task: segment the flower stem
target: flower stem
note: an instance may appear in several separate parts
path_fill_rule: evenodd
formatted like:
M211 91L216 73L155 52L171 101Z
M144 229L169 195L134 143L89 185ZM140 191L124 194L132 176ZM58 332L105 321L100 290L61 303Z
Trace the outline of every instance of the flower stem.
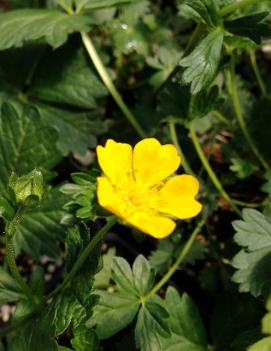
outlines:
M236 1L233 3L229 5L224 7L220 12L221 17L222 16L225 16L237 10L237 9L241 9L250 5L257 4L261 3L262 2L266 0L241 0L237 2Z
M91 253L97 245L103 238L104 236L113 225L117 222L117 218L115 216L111 216L108 220L107 222L93 238L85 248L75 263L71 270L66 276L63 282L53 291L48 295L48 299L52 298L54 296L60 291L65 289L69 284L82 266Z
M266 170L269 170L269 166L265 160L261 155L252 138L246 125L244 117L242 112L238 94L235 75L234 59L232 55L229 73L228 86L229 84L229 91L232 96L232 99L235 112L238 122L246 140L251 149L254 154L258 159L262 165Z
M190 250L193 243L199 232L205 223L206 221L206 217L204 217L197 225L192 233L190 237L180 252L178 257L177 259L167 272L162 278L153 288L142 300L146 300L150 297L157 293L163 285L165 285L178 268L183 261Z
M185 156L179 143L176 131L176 127L174 122L173 121L169 121L168 123L170 135L171 139L177 150L181 158L181 162L184 169L186 173L194 175L194 173L191 168L187 161Z
M267 93L265 84L263 80L257 63L255 52L253 51L254 50L250 51L250 59L253 70L259 86L263 97L267 97Z
M225 199L238 215L241 215L241 213L230 197L224 189L221 183L214 172L210 164L205 156L198 139L193 125L193 122L189 122L188 126L193 144L198 155L203 165L203 166L208 174L214 185L224 199Z
M223 123L229 126L230 126L231 123L230 122L227 118L223 116L221 112L217 110L213 110L215 111L212 111L212 113L216 119Z
M13 241L13 237L16 231L16 228L20 220L24 210L24 206L21 206L18 210L12 221L7 225L6 232L6 258L9 269L12 276L18 284L19 285L21 289L29 300L30 301L35 304L36 302L35 298L31 290L27 284L26 284L21 275L16 264L15 255L15 251Z
M93 63L103 82L119 107L129 122L141 138L145 138L146 134L132 113L123 100L120 94L116 88L107 71L101 60L101 59L94 46L90 38L87 33L81 33L82 40L85 47Z

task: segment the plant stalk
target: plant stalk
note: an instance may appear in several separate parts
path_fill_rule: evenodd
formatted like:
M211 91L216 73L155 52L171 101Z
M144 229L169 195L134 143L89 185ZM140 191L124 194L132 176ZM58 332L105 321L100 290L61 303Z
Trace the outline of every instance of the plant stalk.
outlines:
M228 81L229 87L229 91L232 96L232 99L235 112L237 120L245 138L252 151L254 154L258 159L264 168L267 170L270 168L268 164L265 160L260 153L251 136L246 124L241 108L236 82L235 74L234 59L232 55L229 73L229 77Z
M49 294L47 298L49 299L56 295L60 291L65 289L69 284L80 269L86 260L97 245L103 238L104 236L113 225L117 222L117 218L115 216L111 216L108 220L107 222L93 238L85 248L75 263L71 270L66 276L63 282L53 291Z
M35 304L36 302L35 298L31 290L27 284L26 284L21 275L16 264L15 255L15 251L13 242L13 238L16 231L16 228L19 222L24 211L24 207L23 206L19 207L19 208L12 221L7 225L6 230L6 258L9 269L12 276L18 284L19 285L21 289L29 300L30 301Z
M119 107L129 122L141 138L145 138L146 134L132 113L123 100L120 94L116 88L107 71L105 67L90 38L87 33L81 33L82 40L85 47L93 63L103 82L112 96Z
M176 127L174 122L173 121L169 121L168 123L170 135L171 139L177 150L181 158L181 163L186 173L193 175L194 175L194 173L191 168L187 161L185 156L179 143L176 131Z
M255 53L252 49L252 51L250 51L250 59L253 70L259 86L261 91L261 93L263 97L267 97L267 92L266 87L261 75L257 62Z
M196 151L203 165L203 166L208 174L214 185L224 199L225 199L238 215L241 215L241 213L230 197L224 189L221 183L214 172L203 151L200 144L195 131L193 124L193 122L189 122L188 126L190 133L191 138Z
M153 288L143 299L144 301L146 300L155 294L164 286L179 267L180 265L183 261L190 250L193 243L201 229L205 223L206 221L206 217L204 217L197 225L186 243L183 248L180 252L178 257L174 263L170 268L168 271L162 278Z

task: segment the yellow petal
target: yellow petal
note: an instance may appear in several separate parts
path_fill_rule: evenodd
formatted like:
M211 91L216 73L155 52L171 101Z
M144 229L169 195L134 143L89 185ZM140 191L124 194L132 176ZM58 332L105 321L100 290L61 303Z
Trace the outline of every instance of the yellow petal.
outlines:
M153 138L144 139L135 145L133 156L133 164L134 174L136 181L140 186L145 187L150 187L157 184L169 176L177 170L179 166L181 161L176 149L174 145L169 144L165 145L161 145L157 139Z
M128 218L125 218L126 221L137 229L149 235L158 239L164 238L173 232L176 226L174 221L166 217L155 215L145 212L134 212L132 216Z
M191 218L197 215L202 209L202 205L197 201L193 198L197 195L199 188L199 183L196 178L190 175L181 175L171 178L163 187L159 193L159 199L156 205L156 209L161 212L172 215L180 219L186 219Z
M106 177L102 176L97 178L97 194L98 202L100 206L119 217L123 218L123 214L127 213L127 205L125 201L121 198L116 190L109 181Z
M99 164L101 168L104 173L110 180L112 184L121 188L126 186L130 183L132 176L132 147L128 144L122 143L118 143L113 140L109 139L106 143L105 147L97 146L97 155Z

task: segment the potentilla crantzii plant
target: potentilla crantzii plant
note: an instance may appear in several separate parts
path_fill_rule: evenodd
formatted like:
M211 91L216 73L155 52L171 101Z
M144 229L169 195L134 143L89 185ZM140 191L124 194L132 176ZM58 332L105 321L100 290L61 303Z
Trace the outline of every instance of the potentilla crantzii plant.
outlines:
M271 255L271 83L271 51L270 0L1 0L0 6L0 351L265 351L271 349L270 305L271 285L270 259Z

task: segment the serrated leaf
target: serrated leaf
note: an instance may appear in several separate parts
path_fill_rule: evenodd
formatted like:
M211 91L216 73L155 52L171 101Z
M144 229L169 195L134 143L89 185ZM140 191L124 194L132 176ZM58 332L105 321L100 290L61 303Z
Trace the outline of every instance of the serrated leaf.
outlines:
M0 50L4 50L13 47L19 47L28 42L41 39L46 41L50 45L56 48L62 45L67 39L70 32L87 32L93 23L93 18L77 15L69 15L58 11L43 9L23 9L21 10L16 10L3 13L0 16Z
M0 192L8 198L7 185L9 177L12 171L18 174L25 174L37 167L42 170L50 170L60 161L61 156L56 149L55 145L57 134L52 128L43 126L38 113L35 109L26 107L22 113L18 114L14 107L9 104L2 104L0 120L0 133L1 137L0 144L0 163L6 167L1 167L0 172Z
M220 18L219 13L216 2L213 0L185 0L184 3L187 7L189 7L202 19L203 19L208 26L213 27L217 26L219 23Z
M48 319L42 317L38 317L25 322L19 329L9 335L8 340L8 350L11 351L50 351L58 351L58 346L54 338L54 331Z
M73 330L75 336L71 339L71 343L75 351L100 351L101 349L99 345L99 341L97 337L95 332L92 330L90 330L83 325L81 325Z
M64 46L56 50L49 49L37 67L29 90L28 94L43 101L69 105L90 109L96 108L96 99L107 95L107 91L99 79L88 59L84 50L79 40L75 36Z
M17 227L14 238L14 242L17 252L22 250L32 257L38 260L41 254L45 254L53 258L58 258L60 254L59 242L64 240L66 229L61 223L61 220L65 213L62 209L67 197L60 193L58 188L54 188L47 192L39 207L26 211Z
M261 37L266 36L270 36L271 31L271 27L266 24L260 23L268 16L269 12L262 12L242 17L229 21L224 22L225 29L234 34L239 36L243 36L249 38L258 44L262 43L261 42Z
M97 136L106 132L106 128L101 119L98 111L92 110L85 112L70 112L72 111L52 107L48 105L44 105L38 104L37 106L44 124L53 127L58 133L58 138L56 145L59 151L65 156L67 156L71 152L83 155L87 152L88 148L94 148L97 144Z
M252 209L245 209L243 212L243 220L234 221L233 224L234 228L237 232L234 238L236 242L244 248L233 258L232 265L238 270L232 277L233 281L240 284L239 290L243 292L250 292L252 295L257 296L262 295L266 297L271 293L271 289L270 285L271 279L271 270L270 266L271 258L271 224L267 218L257 211Z
M180 350L187 351L206 351L207 343L206 335L202 321L198 311L193 302L188 295L184 294L180 297L177 291L170 286L167 290L165 299L163 304L169 314L168 324L172 335L168 338L162 338L162 351L176 351Z
M167 323L167 319L169 316L166 310L157 302L158 296L156 298L152 297L147 300L140 308L135 329L135 337L136 345L140 350L145 351L162 350L160 338L163 337L169 337L169 331Z
M194 50L187 56L180 61L181 66L186 67L182 78L184 83L188 84L191 83L191 91L193 95L208 87L214 79L217 72L220 61L223 39L224 35L221 29L216 29L206 36Z
M92 327L96 326L96 333L100 339L107 339L125 327L130 324L136 315L140 305L140 301L133 295L127 292L119 292L111 293L100 291L96 293L98 294L100 298L98 304L94 307L94 311L92 316L87 323L87 327Z
M22 291L21 291L20 287L14 279L1 267L0 268L0 304L4 304L16 301L26 297Z

